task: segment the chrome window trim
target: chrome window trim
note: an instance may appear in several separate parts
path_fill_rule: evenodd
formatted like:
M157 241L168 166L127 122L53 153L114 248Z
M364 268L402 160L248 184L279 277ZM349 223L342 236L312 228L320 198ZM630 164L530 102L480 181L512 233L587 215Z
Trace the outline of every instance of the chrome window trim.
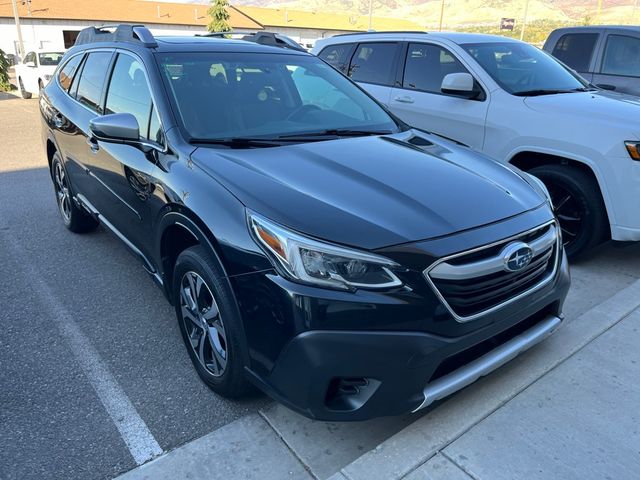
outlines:
M432 264L423 271L423 275L431 288L437 297L447 310L450 315L459 323L464 323L478 319L503 308L538 290L549 283L556 275L562 249L561 237L558 233L558 226L556 220L552 220L520 233L488 244L441 258ZM556 228L555 252L553 270L539 282L534 286L503 302L490 308L469 316L461 316L457 314L442 295L429 275L431 271L439 265L453 259L480 251L497 245L504 244L551 225Z

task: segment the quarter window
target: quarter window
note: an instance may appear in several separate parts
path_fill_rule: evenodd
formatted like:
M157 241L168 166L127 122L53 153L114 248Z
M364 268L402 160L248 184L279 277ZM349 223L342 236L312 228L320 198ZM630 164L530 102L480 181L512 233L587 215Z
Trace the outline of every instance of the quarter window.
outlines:
M397 43L365 43L358 46L350 65L349 71L349 75L354 81L391 86L394 71L393 66L397 50Z
M435 45L421 44L409 44L403 81L403 88L412 89L435 93L440 93L443 78L448 74L453 73L468 73L466 69L450 52L443 48Z
M82 71L77 90L76 98L80 103L97 112L100 113L100 104L103 86L112 54L111 52L94 52L89 54Z
M58 75L58 78L60 85L65 91L69 91L69 89L83 57L83 55L81 54L73 57L63 66Z
M591 59L598 36L598 33L576 33L574 34L565 34L559 39L553 50L552 55L576 71L581 72L588 72Z
M107 95L105 114L120 113L130 113L137 119L141 138L148 138L149 121L152 108L152 99L142 64L131 56L123 54L119 54L115 64Z
M640 38L620 35L610 35L607 41L606 47L603 59L602 73L606 74L627 76L640 77Z

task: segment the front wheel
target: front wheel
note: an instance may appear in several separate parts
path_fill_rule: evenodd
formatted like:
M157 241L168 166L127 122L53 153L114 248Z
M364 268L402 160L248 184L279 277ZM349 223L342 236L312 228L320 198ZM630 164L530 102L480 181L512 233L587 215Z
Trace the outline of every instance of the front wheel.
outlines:
M33 96L32 95L31 93L26 91L22 80L20 77L18 80L20 92L23 99L29 99Z
M547 187L551 196L555 214L560 224L565 250L568 256L575 259L603 241L606 236L608 224L606 211L597 182L589 175L582 170L566 165L558 165L552 164L534 167L528 172L542 180Z
M185 345L192 362L200 378L215 392L225 397L237 398L252 390L244 374L244 358L247 347L242 334L241 320L233 293L218 262L202 246L194 246L184 251L179 255L175 266L172 286L176 313Z

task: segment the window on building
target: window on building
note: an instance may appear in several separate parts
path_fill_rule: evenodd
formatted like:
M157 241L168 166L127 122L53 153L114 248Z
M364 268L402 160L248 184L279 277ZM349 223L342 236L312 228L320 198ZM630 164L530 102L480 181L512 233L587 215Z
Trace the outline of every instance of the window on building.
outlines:
M152 99L142 64L130 55L120 54L116 60L107 95L105 113L109 114L118 113L132 113L137 119L141 138L148 138L149 121L152 108Z
M349 69L349 76L355 81L391 86L394 72L392 67L396 54L398 46L396 43L365 43L358 46L351 62Z
M112 54L111 52L94 52L89 54L84 64L78 84L76 98L80 103L97 112L100 113L100 104L103 86Z
M81 54L73 57L67 61L60 71L58 75L58 79L61 86L65 91L69 91L69 89L83 57L83 55Z
M552 55L576 71L581 72L588 72L593 51L598 37L598 33L576 33L563 35L558 41L553 50Z
M435 45L423 44L409 44L405 67L403 83L404 88L412 89L435 93L440 93L443 79L447 74L454 73L469 73L466 69L450 52L443 48Z
M621 35L610 35L606 45L601 72L605 74L640 77L640 38Z
M63 34L64 48L67 49L71 48L74 45L79 33L79 31L75 31L63 30Z

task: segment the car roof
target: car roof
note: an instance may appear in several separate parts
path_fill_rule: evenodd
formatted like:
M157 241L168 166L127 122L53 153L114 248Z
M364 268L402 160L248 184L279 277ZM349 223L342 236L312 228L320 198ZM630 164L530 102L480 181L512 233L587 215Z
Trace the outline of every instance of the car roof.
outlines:
M516 43L518 40L503 36L474 33L448 32L368 32L342 35L331 37L325 41L321 41L323 44L328 43L347 43L355 41L367 41L375 39L380 41L387 40L398 40L402 39L423 41L428 39L435 40L447 40L457 44L477 43L512 42Z
M628 25L591 25L585 26L564 27L554 30L554 32L561 32L589 30L589 31L600 30L612 30L625 31L640 32L640 26Z
M233 52L278 53L282 54L301 55L308 55L307 53L278 47L260 44L237 39L230 39L217 37L195 36L156 36L155 38L157 45L156 51L165 51L169 52L180 51Z

